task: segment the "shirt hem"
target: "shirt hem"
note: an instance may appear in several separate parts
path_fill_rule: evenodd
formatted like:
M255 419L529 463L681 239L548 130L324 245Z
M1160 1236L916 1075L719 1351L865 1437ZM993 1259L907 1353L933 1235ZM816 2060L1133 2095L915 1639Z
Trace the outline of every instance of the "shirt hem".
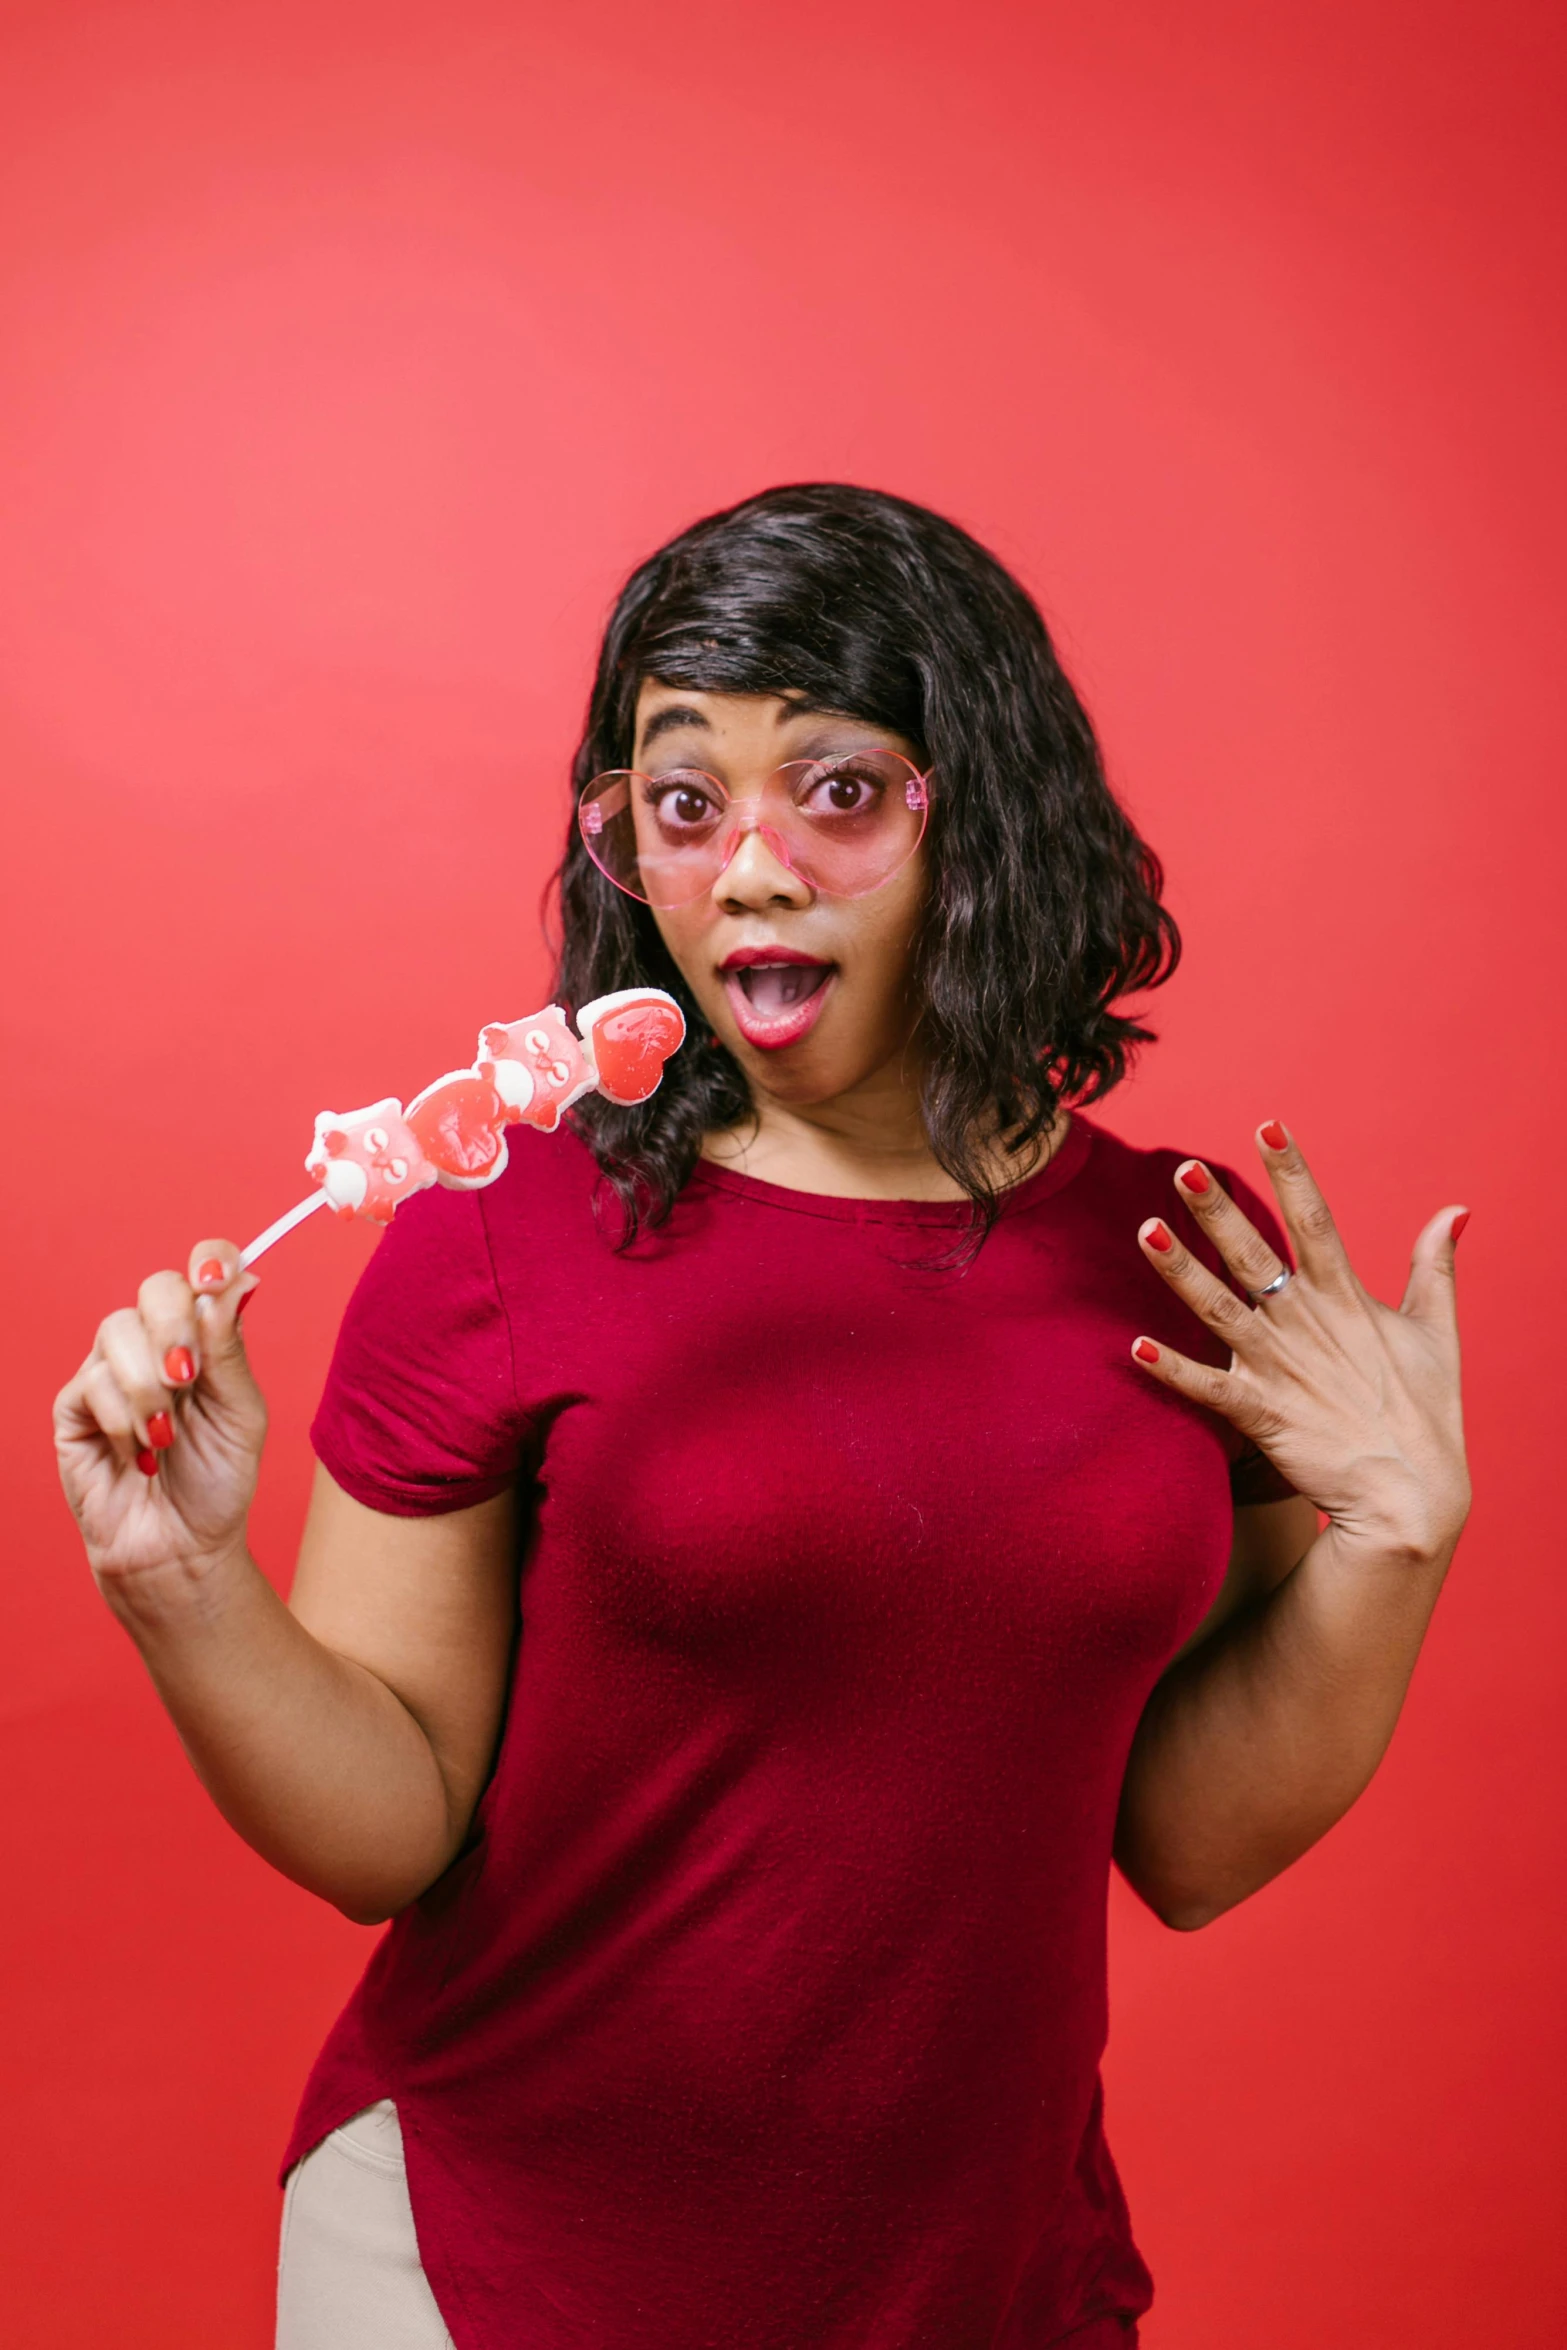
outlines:
M382 1514L411 1518L450 1514L499 1496L516 1482L513 1474L497 1475L436 1491L428 1487L404 1490L385 1487L365 1477L342 1458L331 1441L313 1423L309 1438L317 1459L339 1487L353 1499Z

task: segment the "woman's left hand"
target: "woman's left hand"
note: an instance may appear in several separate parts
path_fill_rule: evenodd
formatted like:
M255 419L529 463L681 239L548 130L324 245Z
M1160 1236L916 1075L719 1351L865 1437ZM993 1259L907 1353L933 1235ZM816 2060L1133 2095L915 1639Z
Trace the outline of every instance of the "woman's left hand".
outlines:
M1138 1236L1147 1259L1211 1332L1233 1350L1228 1371L1199 1363L1143 1336L1133 1346L1134 1359L1165 1384L1231 1420L1354 1548L1444 1569L1467 1515L1471 1495L1463 1439L1453 1251L1468 1211L1450 1205L1433 1216L1416 1241L1406 1295L1396 1311L1369 1295L1352 1269L1332 1216L1291 1136L1272 1121L1258 1131L1258 1146L1298 1263L1279 1291L1248 1305L1205 1268L1157 1218L1144 1223ZM1254 1298L1288 1268L1202 1162L1184 1161L1175 1174L1178 1196L1211 1239L1239 1284Z

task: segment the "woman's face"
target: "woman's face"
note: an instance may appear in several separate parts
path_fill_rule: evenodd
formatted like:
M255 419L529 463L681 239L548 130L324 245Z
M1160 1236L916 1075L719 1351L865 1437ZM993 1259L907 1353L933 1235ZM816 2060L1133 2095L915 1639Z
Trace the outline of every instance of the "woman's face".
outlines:
M759 831L749 830L706 894L685 905L653 909L663 940L714 1031L760 1093L801 1108L849 1093L883 1070L908 1045L918 1014L911 983L914 952L929 875L922 845L887 881L861 897L837 898L820 893L779 860ZM633 765L647 775L694 767L716 776L736 800L754 799L773 770L786 762L885 747L921 765L917 745L853 716L819 712L785 697L708 693L648 679L638 695Z

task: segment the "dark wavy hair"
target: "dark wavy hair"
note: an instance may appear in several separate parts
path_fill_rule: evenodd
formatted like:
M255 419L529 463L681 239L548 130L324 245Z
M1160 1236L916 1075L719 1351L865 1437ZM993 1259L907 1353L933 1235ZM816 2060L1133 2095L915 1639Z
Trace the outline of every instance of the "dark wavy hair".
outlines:
M1110 792L1091 724L1029 596L993 556L953 523L902 498L849 485L776 487L694 524L642 564L628 580L606 627L573 782L631 764L637 696L643 679L723 693L803 693L811 703L887 727L917 746L935 778L926 845L931 885L914 967L921 996L922 1114L932 1154L974 1202L969 1248L979 1246L997 1214L997 1188L982 1137L998 1124L1012 1151L1025 1150L1065 1104L1098 1100L1125 1075L1132 1050L1153 1033L1117 1003L1168 978L1180 954L1177 928L1160 901L1162 869ZM753 1107L743 1071L717 1041L663 944L651 909L616 889L590 860L573 823L557 876L562 936L556 989L568 1005L641 983L668 989L684 1007L690 1034L651 1101L628 1109L590 1094L569 1115L620 1200L620 1245L666 1217L697 1161L704 1132L741 1124Z

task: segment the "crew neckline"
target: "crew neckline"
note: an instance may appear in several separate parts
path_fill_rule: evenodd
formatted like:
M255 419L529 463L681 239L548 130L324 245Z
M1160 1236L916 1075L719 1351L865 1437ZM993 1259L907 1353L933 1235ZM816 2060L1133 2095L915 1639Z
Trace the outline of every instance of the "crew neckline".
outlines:
M755 1205L835 1220L861 1223L882 1222L947 1227L966 1224L972 1211L968 1200L942 1201L827 1195L786 1187L700 1158L689 1180ZM1064 1187L1079 1173L1089 1154L1094 1130L1074 1113L1065 1139L1044 1165L1000 1195L999 1212L1003 1217L1028 1210Z

